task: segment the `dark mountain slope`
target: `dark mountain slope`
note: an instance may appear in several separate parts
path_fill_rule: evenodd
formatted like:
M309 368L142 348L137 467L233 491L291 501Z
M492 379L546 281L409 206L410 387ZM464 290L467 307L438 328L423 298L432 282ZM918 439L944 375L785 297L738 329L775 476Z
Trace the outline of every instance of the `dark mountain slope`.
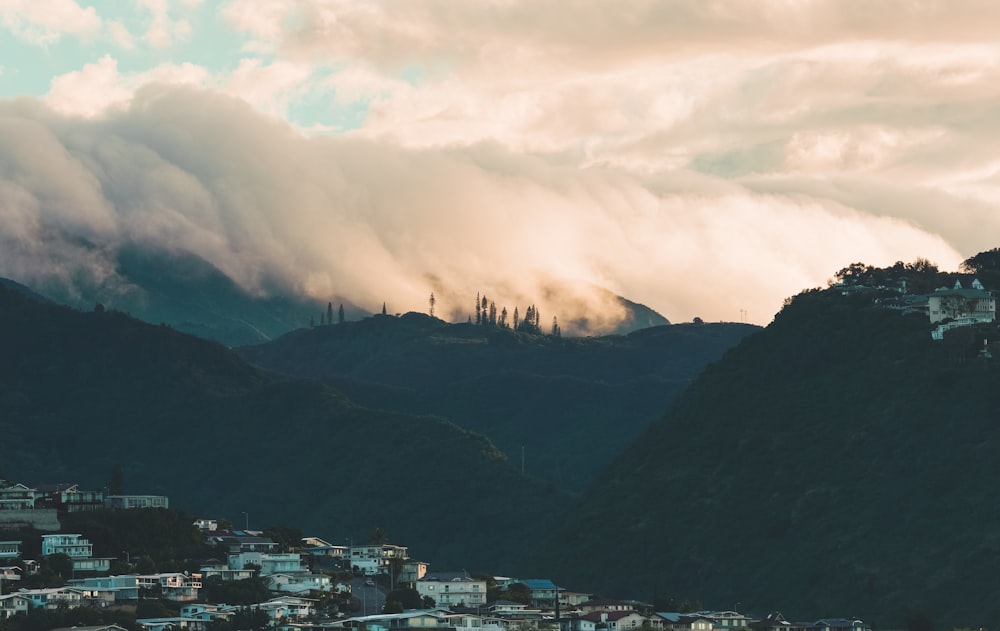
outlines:
M461 426L486 435L515 460L525 460L525 471L577 491L584 489L594 475L651 422L660 417L672 398L704 367L757 327L730 324L674 325L644 329L628 335L591 338L556 338L468 324L449 324L422 314L410 313L399 317L377 316L361 321L296 331L265 345L236 349L243 357L268 369L301 376L322 377L356 402L381 409L444 416Z
M0 286L0 460L4 477L29 481L78 481L88 489L103 486L116 462L123 467L128 492L168 494L174 507L240 523L245 510L253 528L285 523L333 540L361 540L377 526L440 568L453 564L509 571L526 538L538 537L565 505L565 497L548 486L520 475L487 439L437 419L373 411L357 406L318 382L278 379L260 373L223 347L161 326L151 326L114 311L86 313L40 303Z
M877 625L901 628L908 618L922 612L946 628L995 624L1000 615L995 569L1000 561L1000 505L995 500L1000 484L1000 367L995 360L976 359L960 338L932 343L927 317L871 307L871 297L848 298L831 290L807 292L795 298L765 331L748 338L711 367L676 401L669 413L628 449L532 559L531 570L548 569L556 579L581 581L577 588L647 597L669 594L700 599L709 608L739 608L760 614L779 609L790 619L856 615ZM992 325L971 342L998 334Z

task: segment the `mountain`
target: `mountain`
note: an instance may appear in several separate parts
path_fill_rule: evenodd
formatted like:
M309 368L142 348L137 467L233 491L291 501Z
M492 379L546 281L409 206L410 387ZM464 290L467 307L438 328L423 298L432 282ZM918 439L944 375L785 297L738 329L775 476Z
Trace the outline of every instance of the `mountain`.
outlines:
M266 295L256 295L244 289L222 271L204 259L184 250L164 250L128 243L117 250L115 257L115 273L98 283L77 279L72 293L60 284L50 283L35 289L57 302L88 309L97 303L154 324L165 323L181 331L232 346L262 342L307 325L325 315L328 302L333 301L334 311L343 303L346 316L354 319L368 314L344 298L336 297L323 301L277 292Z
M448 323L417 312L396 317L379 315L364 320L295 331L269 343L235 349L244 359L269 370L302 377L320 378L362 405L400 412L426 414L444 417L467 429L485 435L528 472L573 492L582 492L602 468L652 422L662 416L670 401L707 365L759 327L737 324L691 324L658 326L623 335L583 338L555 337L491 326Z
M0 285L0 476L30 483L78 481L84 488L104 487L116 463L123 469L127 492L167 494L173 507L242 524L244 511L252 528L288 524L333 541L362 540L377 527L383 527L395 542L411 546L411 553L440 567L465 567L509 571L527 542L552 527L568 498L548 484L521 474L488 439L437 418L371 410L361 407L316 381L275 377L252 367L222 345L176 331L167 325L153 326L112 310L79 311L41 302Z
M628 447L534 552L525 572L546 570L556 581L573 581L574 588L662 601L668 596L699 599L706 608L743 610L760 616L779 609L789 620L852 615L880 627L903 628L923 623L946 628L985 626L1000 617L995 573L1000 560L1000 507L995 499L1000 488L1000 362L976 355L986 341L992 346L1000 337L996 324L952 330L941 343L931 340L927 312L910 314L882 307L896 294L876 288L809 290L793 298L766 329L747 338L708 368L674 402L668 413ZM928 286L950 286L954 279L940 274Z

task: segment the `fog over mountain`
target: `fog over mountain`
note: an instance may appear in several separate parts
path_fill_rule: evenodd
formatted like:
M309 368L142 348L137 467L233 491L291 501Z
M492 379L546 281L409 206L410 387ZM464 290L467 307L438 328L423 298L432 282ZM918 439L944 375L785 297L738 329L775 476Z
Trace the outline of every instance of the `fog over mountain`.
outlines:
M260 115L242 102L212 92L154 85L143 89L128 106L92 120L62 116L33 98L0 102L0 155L4 168L0 184L0 274L73 300L99 285L102 300L114 305L116 293L130 291L115 269L116 252L125 245L190 252L209 261L247 290L262 295L285 293L318 298L340 295L374 311L385 301L391 311L425 310L429 293L435 292L438 316L461 321L471 314L478 290L505 306L537 304L545 317L562 316L567 322L585 312L605 331L623 315L620 305L586 286L603 286L648 304L666 315L735 320L740 309L763 315L790 280L800 286L813 281L816 250L849 261L853 242L883 251L883 258L904 257L914 248L946 263L957 257L943 239L896 218L864 216L840 205L751 192L708 178L665 176L654 182L614 169L582 170L554 159L514 154L490 142L464 147L407 149L359 138L305 137L283 122Z

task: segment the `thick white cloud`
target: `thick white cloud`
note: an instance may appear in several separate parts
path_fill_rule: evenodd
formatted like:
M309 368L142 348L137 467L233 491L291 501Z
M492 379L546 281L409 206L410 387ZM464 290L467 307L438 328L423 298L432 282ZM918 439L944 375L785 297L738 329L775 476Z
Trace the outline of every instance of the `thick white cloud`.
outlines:
M321 296L336 291L376 308L386 299L394 310L422 308L431 289L439 298L438 311L461 319L477 290L512 304L542 303L552 279L568 278L603 285L676 318L735 319L745 309L754 321L766 323L786 296L823 283L836 269L856 260L880 265L926 257L952 269L964 257L997 245L1000 166L993 149L1000 140L1000 49L992 26L1000 22L1000 5L983 0L886 0L875 7L866 0L696 0L609 2L550 0L387 0L228 0L218 15L245 37L241 62L223 70L179 62L123 74L110 56L54 80L46 103L66 119L41 109L29 118L49 131L100 185L112 218L108 242L131 238L188 244L250 287L264 290L280 285ZM5 187L24 252L49 212L37 192L19 181ZM143 0L165 43L186 37L190 2ZM316 129L336 128L344 111L363 111L358 127L335 137L305 137L280 121L305 103ZM572 318L570 306L552 300L542 312ZM255 112L219 94L248 102Z
M143 87L128 105L91 121L61 117L34 101L7 102L0 112L0 140L20 167L0 186L0 207L8 208L5 223L19 227L0 236L0 275L18 271L29 282L33 261L70 261L82 248L66 231L86 233L86 259L105 275L109 267L92 262L127 240L187 249L207 258L245 286L258 291L297 291L321 297L340 293L376 310L385 300L393 311L424 309L431 290L438 296L438 313L464 320L479 290L511 308L536 302L546 318L573 319L584 307L546 292L565 279L601 285L657 308L670 318L737 319L742 308L758 321L767 321L786 296L825 280L840 266L858 259L884 264L921 255L951 266L962 258L944 239L898 216L876 216L818 192L795 191L783 182L764 192L767 182L746 184L689 172L640 176L609 168L580 169L573 161L514 153L494 143L437 149L408 149L361 138L309 138L231 98L186 87Z
M87 38L97 33L101 26L101 19L93 7L82 7L74 0L0 0L0 24L17 38L33 44L44 45L54 43L64 36L69 35Z

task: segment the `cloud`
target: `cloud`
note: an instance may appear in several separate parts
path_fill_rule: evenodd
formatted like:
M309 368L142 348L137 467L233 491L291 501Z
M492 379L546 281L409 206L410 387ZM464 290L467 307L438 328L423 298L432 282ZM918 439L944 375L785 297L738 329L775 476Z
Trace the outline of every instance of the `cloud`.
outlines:
M112 275L112 253L126 241L192 251L210 261L253 292L295 291L320 297L343 295L376 310L385 300L392 311L423 310L431 290L438 297L438 313L465 320L479 291L511 309L536 303L546 319L554 315L564 323L580 315L577 298L561 298L550 290L567 282L603 286L658 309L671 319L735 320L743 308L757 321L767 322L786 296L821 283L854 259L881 264L924 256L950 266L964 258L944 238L902 217L877 216L828 195L778 182L771 189L691 172L641 176L614 168L582 168L557 156L524 155L494 144L415 149L354 137L308 137L228 96L183 86L143 86L128 104L92 119L63 116L32 100L0 103L0 141L19 167L0 181L0 206L6 209L5 225L18 226L0 236L0 273L24 281L74 278L66 269L77 255L105 278ZM595 311L600 301L582 292Z
M73 0L0 0L0 24L19 39L32 44L43 46L54 43L67 34L87 39L97 33L101 26L101 20L93 7L82 7Z

